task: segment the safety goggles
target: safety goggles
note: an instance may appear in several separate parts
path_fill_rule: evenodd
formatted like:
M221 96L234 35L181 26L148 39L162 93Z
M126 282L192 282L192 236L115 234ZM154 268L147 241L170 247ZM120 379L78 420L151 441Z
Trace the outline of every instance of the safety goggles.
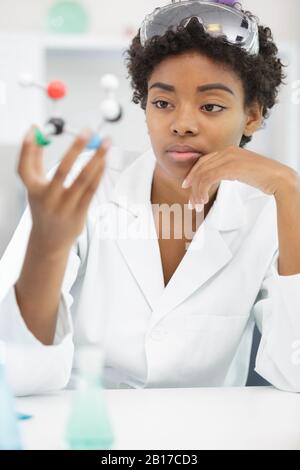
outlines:
M202 1L194 0L178 1L172 0L172 3L164 7L155 9L153 13L147 15L141 27L140 34L141 45L144 47L149 40L156 36L162 37L169 30L176 32L179 27L186 27L193 18L197 18L208 34L214 37L224 37L231 44L238 45L245 50L251 55L257 55L259 52L259 43L258 26L257 21L242 13L238 8L211 1Z

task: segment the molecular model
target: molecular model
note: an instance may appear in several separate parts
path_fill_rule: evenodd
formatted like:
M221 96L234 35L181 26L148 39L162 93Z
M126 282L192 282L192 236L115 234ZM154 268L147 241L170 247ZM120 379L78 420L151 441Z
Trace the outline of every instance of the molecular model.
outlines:
M67 92L65 84L63 82L56 80L49 82L46 86L34 81L30 75L23 75L19 81L20 85L24 87L36 87L42 89L53 103L53 114L47 121L45 125L42 129L35 129L35 133L36 143L41 146L48 146L51 142L51 137L61 135L65 133L77 136L78 132L68 125L65 120L57 115L56 106L59 101L65 97ZM100 81L100 85L106 95L100 106L101 117L95 132L87 146L88 149L95 150L101 146L103 139L101 132L103 126L107 123L115 123L121 121L123 114L122 108L115 96L119 83L117 77L111 74L105 74Z

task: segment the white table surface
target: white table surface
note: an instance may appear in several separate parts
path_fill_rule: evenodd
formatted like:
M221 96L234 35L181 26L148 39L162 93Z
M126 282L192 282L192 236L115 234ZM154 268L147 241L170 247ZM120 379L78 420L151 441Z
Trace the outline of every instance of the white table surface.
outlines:
M240 388L142 389L121 389L104 391L115 434L115 450L143 450L240 449L300 449L300 394L282 392L270 387L246 387ZM33 419L20 423L23 439L23 444L26 449L65 449L64 436L65 424L74 392L64 391L60 393L42 396L21 398L16 399L17 411L34 415Z

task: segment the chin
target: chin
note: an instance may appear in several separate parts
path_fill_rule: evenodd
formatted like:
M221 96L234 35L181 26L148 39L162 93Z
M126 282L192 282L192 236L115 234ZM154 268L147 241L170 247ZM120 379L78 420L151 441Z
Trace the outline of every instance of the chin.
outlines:
M157 159L157 164L161 167L162 171L168 175L169 177L179 179L184 179L188 174L193 167L197 162L199 160L195 161L191 162L192 161L186 162L176 162L169 159L168 156L164 155L164 156Z

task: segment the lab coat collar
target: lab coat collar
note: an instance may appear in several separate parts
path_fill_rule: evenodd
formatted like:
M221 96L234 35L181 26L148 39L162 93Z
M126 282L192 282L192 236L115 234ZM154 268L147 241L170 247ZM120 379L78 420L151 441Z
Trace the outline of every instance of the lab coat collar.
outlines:
M229 262L233 256L230 246L239 234L239 230L247 223L247 214L245 203L249 198L258 197L264 194L253 188L235 181L222 181L220 185L216 199L210 211L194 236L189 248L170 281L165 288L159 245L153 216L151 225L152 235L151 239L144 240L128 239L117 239L118 246L128 266L140 287L152 311L150 326L154 326L158 322L169 312L178 306L198 289ZM117 206L117 210L124 208L132 217L128 217L128 223L133 230L140 222L138 205L143 204L152 214L151 197L152 182L156 161L153 151L149 150L122 172L110 201Z
M151 194L153 175L156 163L156 159L153 150L149 150L123 171L117 183L113 194L110 201L130 212L133 215L137 217L140 215L139 206L151 205ZM205 220L206 224L220 231L229 231L237 229L242 226L247 222L246 212L244 209L244 202L250 198L263 196L263 193L250 186L241 183L237 181L231 181L223 180L220 184L215 202L208 215Z
M155 157L151 149L135 160L135 162L125 169L118 180L113 194L110 201L132 213L135 216L140 216L139 205L150 205L151 201L151 196L152 182L156 161Z

